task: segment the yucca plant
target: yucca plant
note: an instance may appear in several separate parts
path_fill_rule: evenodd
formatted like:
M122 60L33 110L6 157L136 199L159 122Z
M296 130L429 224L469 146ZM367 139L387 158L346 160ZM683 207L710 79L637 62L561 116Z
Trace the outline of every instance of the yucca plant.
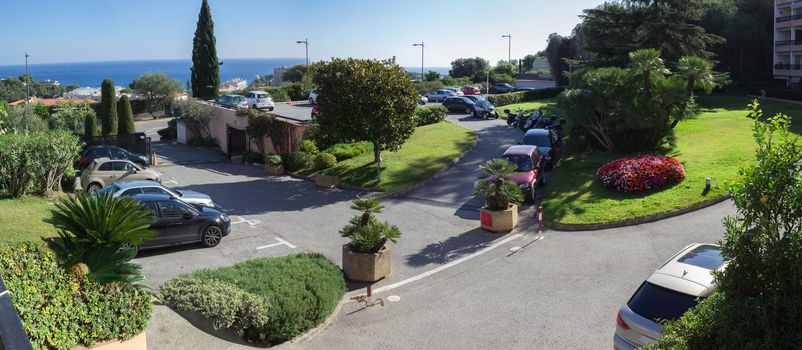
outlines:
M349 224L344 227L340 232L341 236L350 238L349 249L356 253L371 254L379 252L388 241L396 243L400 237L401 233L397 226L391 225L387 222L379 222L373 214L377 213L381 213L384 207L374 198L361 198L359 197L353 200L351 208L363 212L359 215L355 215L349 220Z
M142 280L139 266L130 262L136 254L134 247L155 236L156 232L148 229L155 220L148 209L144 208L140 202L128 197L112 197L110 193L105 195L93 195L83 191L76 195L62 199L55 203L56 209L52 217L48 221L58 229L59 239L48 240L49 246L54 252L64 268L70 269L77 264L84 264L88 269L87 277L102 283L115 282L132 283Z
M517 171L516 166L505 159L491 159L484 165L480 167L485 174L485 178L481 179L476 183L473 195L479 195L485 197L485 204L487 209L496 211L508 209L512 204L521 204L523 201L523 195L516 182L506 179Z

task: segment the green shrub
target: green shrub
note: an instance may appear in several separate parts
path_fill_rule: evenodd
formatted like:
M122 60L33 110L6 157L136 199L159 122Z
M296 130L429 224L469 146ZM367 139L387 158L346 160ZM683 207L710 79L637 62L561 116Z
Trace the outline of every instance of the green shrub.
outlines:
M267 306L267 328L266 339L269 344L277 344L291 339L323 322L333 311L345 292L345 284L341 270L321 255L313 254L294 254L289 256L252 259L229 267L212 270L208 269L194 272L187 277L207 282L216 281L227 283L264 300ZM227 304L219 307L229 307Z
M415 113L416 122L417 126L428 125L438 123L444 121L448 111L446 107L441 105L436 105L432 106L425 106L416 108Z
M417 81L413 83L414 86L418 93L419 94L423 95L427 93L432 92L444 88L445 84L439 80L434 81Z
M277 88L269 89L267 92L269 93L271 97L274 102L285 102L289 100L289 97L286 90L279 87Z
M61 187L62 191L67 192L72 192L75 188L75 182L77 175L75 170L71 163L67 168L62 177L61 182Z
M194 137L187 141L187 145L197 147L207 147L214 148L218 147L218 146L216 138L210 138Z
M383 212L384 207L374 198L362 198L358 197L352 201L351 208L362 212L361 214L353 216L345 227L340 232L340 236L351 239L347 246L352 252L366 254L374 254L379 252L385 245L389 241L396 244L401 235L400 231L397 227L386 222L381 222L376 219L374 214Z
M371 149L373 143L366 141L350 143L341 143L335 144L324 151L324 152L332 154L335 156L338 162L352 158L363 154Z
M13 198L33 192L45 194L58 189L63 175L74 159L80 148L78 138L68 131L55 131L46 133L42 132L10 133L0 134L0 184Z
M307 139L305 139L300 142L299 147L300 151L305 152L313 156L317 155L319 151L314 141Z
M261 154L254 152L249 152L245 154L244 159L245 162L248 163L263 164L264 162L264 158Z
M524 101L523 99L526 93L525 91L520 91L518 92L514 92L502 94L497 94L488 96L487 99L489 102L495 106L503 106L511 104L519 103Z
M166 305L174 309L197 312L210 320L215 329L228 328L250 341L256 341L267 342L268 329L269 304L265 299L244 291L233 284L212 279L204 279L185 277L179 277L165 283L160 289L160 299Z
M30 339L34 349L71 349L78 345L90 346L98 342L119 339L129 339L145 330L152 310L151 297L148 292L129 286L114 283L101 285L90 280L83 280L59 267L55 257L52 253L32 243L0 244L0 274L10 292L14 306Z
M278 166L283 164L283 160L281 156L277 154L272 154L265 156L264 161L265 164L273 166Z
M337 165L337 160L335 156L329 153L323 152L315 157L314 164L316 170L321 170L331 168Z
M287 170L293 172L305 169L311 168L313 164L313 157L309 154L305 152L295 152L290 154L285 162Z

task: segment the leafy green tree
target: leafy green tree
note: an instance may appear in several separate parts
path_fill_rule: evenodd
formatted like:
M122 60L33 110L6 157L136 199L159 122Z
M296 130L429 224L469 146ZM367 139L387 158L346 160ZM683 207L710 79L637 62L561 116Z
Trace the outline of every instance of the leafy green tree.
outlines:
M304 64L299 64L291 67L286 70L282 75L282 80L290 82L299 83L303 81L307 73L307 66Z
M454 78L467 77L473 77L480 73L481 73L482 77L489 67L489 62L486 60L479 57L473 58L460 58L451 62L452 67L449 71L449 75Z
M89 270L87 275L90 279L103 283L117 282L133 283L143 279L140 273L140 266L129 261L136 255L136 249L131 247L141 244L146 240L155 237L156 233L149 228L154 221L150 211L135 199L123 196L113 197L110 192L104 195L79 192L78 194L58 201L52 218L47 221L53 224L59 231L59 239L47 240L51 248L65 268L72 269L76 267Z
M164 110L166 104L170 102L176 93L182 92L182 84L177 80L173 79L166 74L162 73L144 73L132 82L131 87L135 93L144 97L146 109L151 116L155 119L156 117L155 113Z
M122 95L118 103L117 109L119 114L118 134L123 135L128 134L132 134L136 132L131 104L127 95Z
M193 65L191 69L191 82L192 96L196 98L205 99L212 99L217 96L220 83L219 70L219 66L223 63L218 61L216 50L216 41L214 33L214 24L212 20L211 12L207 0L203 0L199 15L193 43L192 59Z
M548 61L553 78L558 86L564 86L568 84L568 80L564 73L570 71L571 68L567 60L579 58L576 44L574 36L566 37L560 35L556 33L552 33L548 39L548 44L545 51L545 55Z
M722 254L729 262L725 270L714 275L719 286L714 294L676 321L667 323L657 344L652 345L651 349L783 349L798 348L802 333L802 287L799 277L802 273L802 163L798 162L802 155L802 149L796 136L789 131L789 117L779 114L766 120L755 101L752 105L753 133L757 146L755 152L757 163L740 171L740 180L729 185L733 202L737 210L736 215L727 217L723 221L726 232L721 242Z
M537 59L538 58L536 55L528 54L521 61L521 68L523 72L528 72L533 70L534 68L534 63Z
M93 119L97 117L94 111L86 102L82 104L61 104L57 107L56 112L52 114L48 121L49 127L52 130L67 130L76 135L83 135L85 120L89 117ZM94 122L92 127L94 131Z
M320 95L318 103L321 114L318 120L321 131L331 136L340 142L369 141L374 144L374 160L377 166L377 173L380 173L382 159L381 155L384 150L397 151L415 130L414 112L419 98L415 89L405 70L398 65L394 59L384 60L339 59L335 58L331 62L319 64L316 68L315 83L323 91L334 91L338 93L324 93Z
M176 109L176 120L184 123L191 132L193 137L201 140L205 140L211 137L210 121L214 118L216 111L215 107L192 98L185 100L177 100L174 105Z
M704 91L710 93L716 84L713 74L713 63L701 57L691 56L684 56L678 61L676 71L687 80L687 90L689 94L693 94L696 89L701 89Z
M116 95L114 82L110 79L104 79L101 85L100 115L102 122L102 132L103 136L113 135L117 135L118 123Z
M669 72L660 56L660 52L655 49L640 49L629 54L630 66L634 69L635 73L642 77L643 81L643 87L646 93L650 93L652 84L651 78L653 74L668 74Z
M423 79L424 81L428 81L430 82L439 80L441 76L440 73L433 71L429 71L425 73Z

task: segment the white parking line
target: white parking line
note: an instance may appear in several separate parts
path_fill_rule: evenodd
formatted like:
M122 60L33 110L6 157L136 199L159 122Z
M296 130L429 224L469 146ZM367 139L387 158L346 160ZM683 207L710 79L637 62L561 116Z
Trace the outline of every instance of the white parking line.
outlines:
M170 177L169 178L169 179L164 182L168 182L173 184L178 185L178 182L174 179L176 178Z
M270 244L268 245L262 246L255 248L258 250L269 248L281 245L285 245L291 249L294 249L298 247L288 242L287 241L277 237L273 238L279 242L277 243Z
M261 221L257 219L246 219L240 216L230 216L235 219L236 219L236 221L232 221L231 224L238 224L245 223L249 225L252 228L259 224Z

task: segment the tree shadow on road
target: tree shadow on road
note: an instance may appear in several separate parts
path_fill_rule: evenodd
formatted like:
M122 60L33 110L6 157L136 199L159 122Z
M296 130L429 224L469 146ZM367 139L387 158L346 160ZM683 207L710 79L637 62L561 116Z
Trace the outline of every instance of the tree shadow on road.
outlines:
M443 241L435 242L428 245L417 253L405 256L405 263L410 266L419 267L430 265L442 265L476 252L490 245L495 240L503 236L503 234L492 233L480 228L476 228L458 235L450 237Z

